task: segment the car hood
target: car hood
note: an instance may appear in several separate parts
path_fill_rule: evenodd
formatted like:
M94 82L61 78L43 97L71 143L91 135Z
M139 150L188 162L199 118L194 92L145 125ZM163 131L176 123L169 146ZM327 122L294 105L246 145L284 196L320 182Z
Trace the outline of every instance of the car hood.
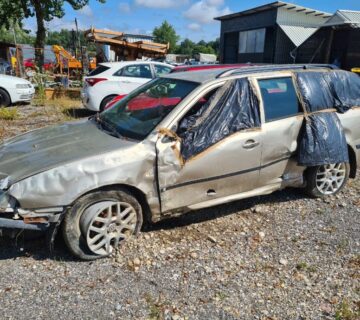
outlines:
M27 80L17 77L1 74L0 75L0 81L2 82L6 81L7 84L11 83L22 84L22 83L26 84L30 84L31 83Z
M135 143L127 140L113 137L98 128L94 121L89 120L85 121L72 122L33 131L16 137L7 141L0 146L0 178L9 177L10 183L14 183L23 179L59 166L88 157L106 153L131 146Z

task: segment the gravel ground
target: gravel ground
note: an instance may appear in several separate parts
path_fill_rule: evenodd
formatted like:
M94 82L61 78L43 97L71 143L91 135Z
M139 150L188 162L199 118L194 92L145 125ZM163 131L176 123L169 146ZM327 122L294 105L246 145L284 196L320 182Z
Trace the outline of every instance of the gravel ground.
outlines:
M299 190L289 189L267 196L257 197L209 209L197 211L179 218L167 220L152 226L138 237L124 244L114 257L93 262L80 262L70 257L60 238L57 244L56 257L48 257L43 239L28 241L21 235L14 239L0 238L0 308L3 319L232 319L296 319L322 319L351 320L360 319L360 180L350 180L344 191L337 196L324 200L309 199ZM15 134L14 123L6 122L8 135ZM27 121L21 110L23 121Z

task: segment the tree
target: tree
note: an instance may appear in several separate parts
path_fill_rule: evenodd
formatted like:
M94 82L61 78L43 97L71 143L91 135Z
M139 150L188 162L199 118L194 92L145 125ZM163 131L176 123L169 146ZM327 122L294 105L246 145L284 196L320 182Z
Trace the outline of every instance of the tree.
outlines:
M1 0L0 5L0 26L4 26L8 29L17 20L21 25L21 22L24 18L35 17L37 24L37 28L35 44L36 49L35 52L35 58L40 69L42 68L44 61L44 49L46 37L45 21L50 21L55 18L61 18L65 15L64 6L65 1L75 10L79 10L88 4L90 0ZM104 4L105 0L96 0Z
M189 39L185 38L180 44L180 45L177 50L176 53L191 56L193 55L193 51L195 46L195 43Z
M176 33L174 27L165 20L161 25L160 27L156 27L153 31L153 35L155 38L155 42L166 44L169 44L169 52L171 53L175 51L176 50L177 42L180 38Z

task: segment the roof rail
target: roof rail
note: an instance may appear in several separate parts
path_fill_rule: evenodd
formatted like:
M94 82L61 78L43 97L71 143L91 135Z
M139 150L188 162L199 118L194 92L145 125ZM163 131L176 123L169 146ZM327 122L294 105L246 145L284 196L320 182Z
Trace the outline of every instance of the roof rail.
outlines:
M336 65L328 64L285 64L281 65L267 65L243 67L229 69L217 75L217 78L221 78L232 75L237 74L242 74L258 72L274 71L285 70L303 70L319 68L327 68L333 70L339 69Z

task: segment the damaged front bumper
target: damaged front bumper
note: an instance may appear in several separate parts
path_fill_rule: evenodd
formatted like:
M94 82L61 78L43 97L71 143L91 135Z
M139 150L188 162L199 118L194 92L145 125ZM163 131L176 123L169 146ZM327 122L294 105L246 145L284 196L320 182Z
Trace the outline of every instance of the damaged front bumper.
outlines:
M6 191L0 191L0 231L4 229L33 230L31 231L46 231L52 224L56 224L59 220L64 209L63 207L41 209L31 210L25 210L17 207L17 201L6 193Z

